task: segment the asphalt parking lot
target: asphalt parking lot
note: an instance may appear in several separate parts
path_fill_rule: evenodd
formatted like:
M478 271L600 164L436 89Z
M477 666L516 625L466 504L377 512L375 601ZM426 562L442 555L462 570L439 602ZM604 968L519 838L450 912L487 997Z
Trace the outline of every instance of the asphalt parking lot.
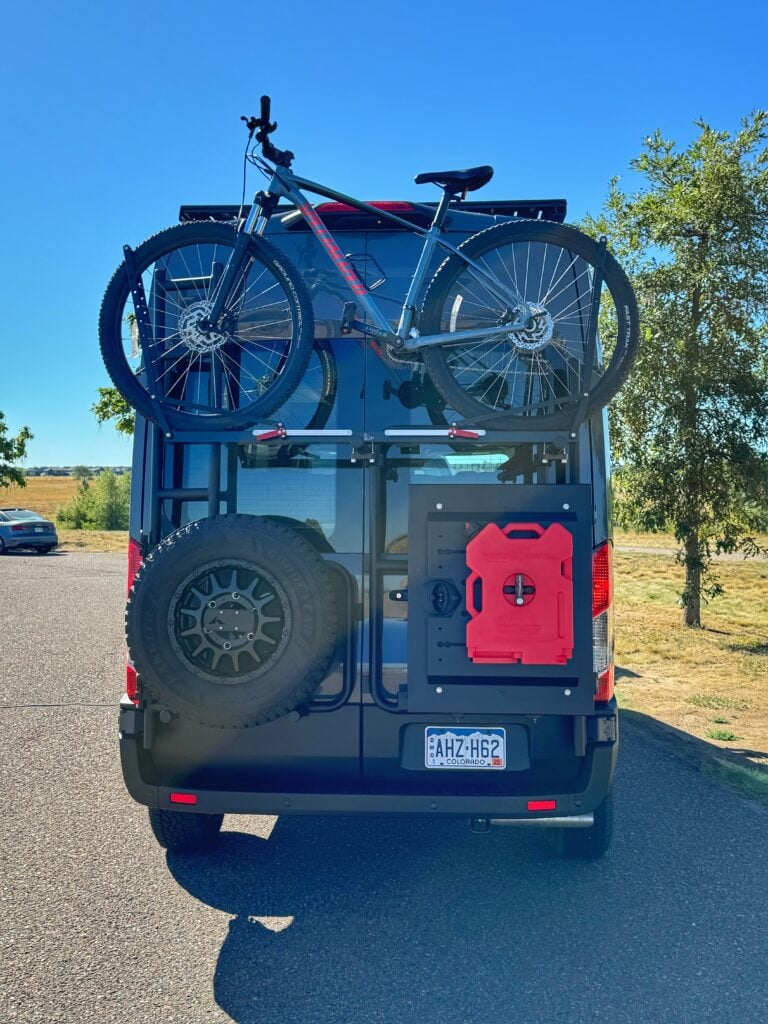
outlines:
M768 813L718 785L637 728L624 728L619 778L617 835L611 852L599 864L560 863L540 836L508 829L474 837L464 823L370 819L229 819L217 854L167 858L151 837L144 811L123 790L117 755L116 708L123 676L124 557L106 554L10 555L0 560L0 789L2 793L0 1021L80 1024L236 1022L510 1024L595 1021L712 1024L765 1022L768 1003Z

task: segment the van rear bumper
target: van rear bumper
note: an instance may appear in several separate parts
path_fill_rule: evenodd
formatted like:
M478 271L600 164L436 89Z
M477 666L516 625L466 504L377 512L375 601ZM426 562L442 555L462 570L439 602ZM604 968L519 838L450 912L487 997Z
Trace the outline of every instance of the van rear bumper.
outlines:
M590 814L603 802L609 790L615 767L618 749L618 731L615 727L605 732L613 737L608 741L588 743L584 758L584 770L579 773L579 788L568 792L536 791L516 795L458 794L421 794L417 792L387 792L385 783L379 782L377 786L341 791L338 782L326 792L252 791L162 785L146 780L142 772L142 736L121 732L120 743L122 769L128 791L137 802L155 808L204 813L287 815L350 815L446 816L495 819L517 819L524 822ZM545 811L529 811L528 800L553 800L556 806ZM196 798L194 804L172 802L171 793L191 794ZM606 716L617 725L616 715ZM414 791L418 784L414 779Z

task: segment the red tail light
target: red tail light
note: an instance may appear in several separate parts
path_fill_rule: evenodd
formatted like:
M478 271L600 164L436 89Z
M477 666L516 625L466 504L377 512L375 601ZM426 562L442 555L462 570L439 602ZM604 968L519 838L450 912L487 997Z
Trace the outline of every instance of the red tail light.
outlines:
M141 552L141 548L138 542L129 537L128 552L127 579L127 593L130 593L135 577L143 561Z
M593 668L597 675L595 701L607 701L612 698L614 690L613 633L613 619L612 602L613 596L612 551L611 544L607 541L593 552L593 577L592 600L593 634Z
M373 201L367 204L377 209L397 214L398 213L412 212L414 209L413 203L402 201ZM317 205L316 210L319 214L328 213L365 213L365 211L345 203L339 202L328 202Z
M592 603L592 614L594 618L608 609L612 601L612 550L610 542L606 542L593 552L593 580Z
M28 528L27 526L18 524L20 525L11 525L11 532L25 532Z
M614 691L614 677L615 673L613 663L611 663L606 671L599 675L597 679L597 686L595 694L595 701L607 701L612 698Z
M197 795L191 793L173 792L168 796L171 803L193 805L197 803Z

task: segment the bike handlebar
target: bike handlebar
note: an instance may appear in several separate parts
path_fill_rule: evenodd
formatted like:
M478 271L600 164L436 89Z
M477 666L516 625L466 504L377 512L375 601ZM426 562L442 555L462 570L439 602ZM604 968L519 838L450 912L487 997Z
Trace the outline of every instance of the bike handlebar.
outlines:
M289 167L294 157L292 152L279 150L269 142L268 136L277 129L277 122L270 123L271 101L270 96L262 95L260 102L260 118L241 116L241 120L245 121L249 131L249 138L253 137L255 132L257 143L261 146L264 157L280 166Z

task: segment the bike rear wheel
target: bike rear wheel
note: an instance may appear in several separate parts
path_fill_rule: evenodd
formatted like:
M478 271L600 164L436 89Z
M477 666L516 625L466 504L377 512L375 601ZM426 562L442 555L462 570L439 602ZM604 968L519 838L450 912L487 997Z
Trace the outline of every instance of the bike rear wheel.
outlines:
M451 408L462 417L501 429L570 428L583 401L586 416L605 405L621 386L631 366L639 335L637 308L632 287L613 256L605 254L598 310L598 341L592 366L587 367L589 322L595 294L595 268L601 257L597 241L568 226L540 221L498 224L469 238L460 249L492 275L503 290L524 300L533 311L526 329L492 337L450 344L450 332L500 326L515 319L515 302L499 296L499 288L483 282L462 258L452 255L440 266L426 293L420 326L422 334L446 333L446 344L424 349L425 366L435 386Z
M137 326L138 310L125 262L117 269L106 291L99 316L100 348L109 376L125 399L147 418L163 418L170 429L181 430L230 429L249 426L270 415L290 397L301 380L312 353L313 321L310 299L299 276L283 254L260 237L251 237L241 277L226 302L218 328L207 331L201 325L210 310L235 246L236 234L232 225L200 222L175 226L148 239L134 251L132 259L137 279L141 282L147 306L150 340L144 345Z

